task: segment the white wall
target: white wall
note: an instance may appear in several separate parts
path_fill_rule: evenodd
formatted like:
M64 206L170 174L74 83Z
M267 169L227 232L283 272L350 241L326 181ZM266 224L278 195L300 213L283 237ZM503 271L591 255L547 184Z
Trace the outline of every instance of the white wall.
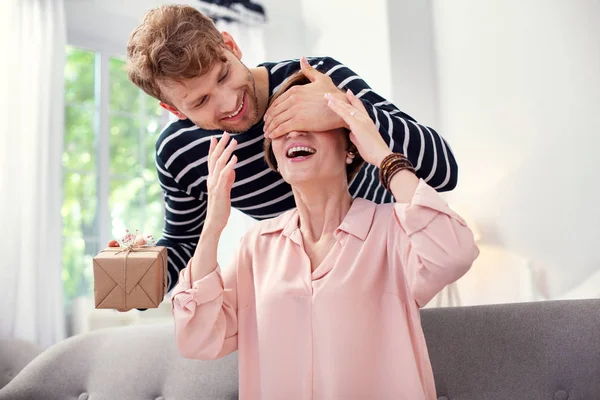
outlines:
M453 202L468 210L481 229L483 241L519 254L550 273L550 294L559 296L597 271L600 266L600 208L600 196L597 154L600 147L600 121L597 117L600 107L600 23L600 3L596 0L452 0L435 0L434 7L439 86L440 129L450 140L460 165L459 189L452 196Z
M260 4L265 8L267 16L267 23L264 27L264 38L266 57L265 61L270 61L274 62L289 59L296 59L304 55L308 55L305 32L307 28L302 13L302 2L299 0L290 0L286 1L276 0L260 0Z
M297 33L305 36L307 55L314 56L330 56L345 64L358 74L378 93L387 98L391 98L391 72L389 34L387 12L387 0L325 0L301 0L306 31Z
M439 120L438 109L438 90L433 32L434 28L433 23L432 0L388 0L388 13L392 92L390 99L403 111L422 123L437 129Z

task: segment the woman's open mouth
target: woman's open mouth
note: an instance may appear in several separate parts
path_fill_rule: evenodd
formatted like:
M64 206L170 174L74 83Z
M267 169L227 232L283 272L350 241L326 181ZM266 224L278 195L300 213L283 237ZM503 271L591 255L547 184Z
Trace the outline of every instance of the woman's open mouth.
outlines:
M288 149L286 155L288 159L292 162L298 162L306 160L312 157L316 153L316 149L306 146L295 146Z

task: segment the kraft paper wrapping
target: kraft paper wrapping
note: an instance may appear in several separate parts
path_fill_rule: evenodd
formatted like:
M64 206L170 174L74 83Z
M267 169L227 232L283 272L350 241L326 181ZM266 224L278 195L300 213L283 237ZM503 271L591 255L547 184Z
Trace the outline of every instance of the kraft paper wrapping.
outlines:
M102 250L93 260L95 308L127 310L137 308L157 308L162 301L167 289L167 248L162 246L146 246L136 247L131 246L127 247L110 247Z

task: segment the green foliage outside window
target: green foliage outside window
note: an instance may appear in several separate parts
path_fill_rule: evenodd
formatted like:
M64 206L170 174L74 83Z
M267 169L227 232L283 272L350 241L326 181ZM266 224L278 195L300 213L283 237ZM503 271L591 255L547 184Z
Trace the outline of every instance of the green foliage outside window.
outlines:
M101 167L98 162L99 135L98 128L98 110L102 99L96 98L95 87L99 83L96 74L96 66L99 61L97 53L68 46L66 50L65 83L65 145L62 159L64 171L64 198L61 212L63 219L63 278L65 298L68 304L73 297L91 295L93 291L92 258L106 243L99 243L99 226L104 223L113 238L120 238L129 229L151 234L158 239L162 226L163 210L162 193L157 179L154 161L154 146L163 123L163 113L156 100L146 95L129 81L124 70L124 61L118 58L110 58L109 67L109 164ZM109 199L98 199L98 183L101 176L108 177L109 189ZM98 209L103 202L109 202L110 220L98 221Z

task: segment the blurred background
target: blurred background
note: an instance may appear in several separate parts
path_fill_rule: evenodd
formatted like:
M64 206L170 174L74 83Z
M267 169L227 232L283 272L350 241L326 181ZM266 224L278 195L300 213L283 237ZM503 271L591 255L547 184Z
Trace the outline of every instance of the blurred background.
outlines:
M435 128L450 143L459 164L459 187L444 198L466 218L475 232L482 253L468 274L429 303L433 307L600 297L600 253L593 248L600 243L600 196L598 166L600 93L600 3L596 0L368 0L307 0L179 1L212 13L219 29L229 31L239 43L246 66L307 56L332 56L358 73L373 89L419 121ZM123 68L127 39L147 9L171 2L164 0L7 0L0 5L0 120L3 126L0 136L0 294L0 335L21 337L47 346L71 335L108 326L153 322L170 318L169 299L155 311L120 313L93 309L92 258L110 238L121 237L128 228L160 237L164 207L154 165L154 143L170 116L155 101L129 82ZM225 265L242 234L256 222L234 210L219 249L219 258Z

